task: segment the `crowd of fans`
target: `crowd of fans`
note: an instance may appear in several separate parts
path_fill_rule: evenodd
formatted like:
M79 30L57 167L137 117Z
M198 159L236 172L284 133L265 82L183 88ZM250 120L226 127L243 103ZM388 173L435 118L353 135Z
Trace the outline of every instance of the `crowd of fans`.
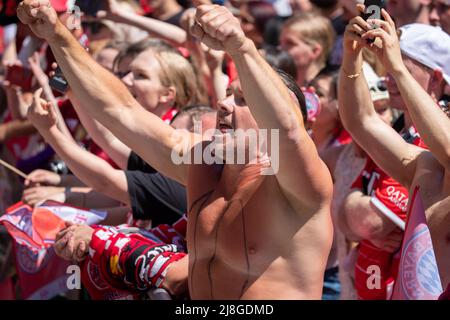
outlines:
M389 299L398 270L399 257L404 231L393 221L388 212L406 221L409 193L420 186L443 288L450 284L450 187L448 182L450 166L450 0L388 0L379 17L363 20L364 5L359 0L272 0L186 1L176 0L32 1L3 0L0 4L0 157L28 175L25 181L0 165L0 215L19 200L34 207L49 199L77 207L106 211L107 219L97 226L69 225L58 234L54 248L60 257L81 265L83 286L91 299L147 299L155 289L165 289L165 298L178 299ZM260 175L266 161L238 165L174 164L173 153L186 154L198 144L205 148L211 139L202 134L217 127L224 135L229 129L279 129L279 171L272 175ZM0 280L14 275L11 259L11 239L0 226ZM375 288L367 286L372 264L380 267L381 286ZM179 141L185 141L189 147L178 149Z

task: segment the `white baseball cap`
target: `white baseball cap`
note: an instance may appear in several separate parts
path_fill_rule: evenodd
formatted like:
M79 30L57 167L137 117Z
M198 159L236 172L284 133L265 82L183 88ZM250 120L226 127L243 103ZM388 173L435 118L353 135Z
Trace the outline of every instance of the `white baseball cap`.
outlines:
M440 69L446 82L450 85L450 36L439 27L415 23L401 27L400 46L402 53L411 58L434 70L436 69Z

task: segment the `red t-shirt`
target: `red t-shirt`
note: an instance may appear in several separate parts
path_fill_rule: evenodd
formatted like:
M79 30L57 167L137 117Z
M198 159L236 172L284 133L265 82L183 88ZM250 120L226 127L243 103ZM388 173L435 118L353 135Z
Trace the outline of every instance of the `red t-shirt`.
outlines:
M355 284L357 293L359 299L370 300L384 300L389 298L398 270L400 255L390 253L376 247L369 240L364 240L360 242L357 263L355 267ZM362 189L363 193L372 197L371 202L375 206L382 211L386 210L397 216L405 222L406 218L408 195L408 190L399 183L390 177L383 171L369 158L361 174L351 187ZM414 127L410 127L402 136L406 142L410 143L425 149L428 149L417 131ZM367 269L372 265L376 265L380 267L381 275L381 285L380 289L369 289L367 283L372 273Z
M399 260L398 255L383 250L377 247L368 240L362 240L358 247L358 257L355 269L355 282L356 290L359 299L366 300L386 300L397 273ZM399 183L390 177L383 171L369 158L361 174L351 187L355 188L362 189L363 193L370 196L372 204L382 211L389 211L397 216L405 222L406 216L408 200L408 190ZM373 272L372 266L378 266L380 271L381 279L379 288L374 288L367 284L372 282Z

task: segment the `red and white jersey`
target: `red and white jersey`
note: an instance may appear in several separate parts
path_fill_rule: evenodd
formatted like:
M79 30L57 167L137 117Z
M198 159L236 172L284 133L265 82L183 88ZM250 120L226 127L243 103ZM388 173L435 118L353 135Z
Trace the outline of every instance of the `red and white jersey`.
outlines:
M358 257L355 269L355 283L357 294L359 299L368 300L386 300L397 273L398 269L399 257L392 253L383 250L377 247L368 240L362 240L358 247ZM383 171L369 158L361 174L351 187L357 188L362 190L364 194L371 196L371 203L377 207L380 211L387 212L405 221L408 203L408 190L399 183L390 177ZM368 285L371 275L373 278L374 266L379 267L381 279L379 288L374 288Z

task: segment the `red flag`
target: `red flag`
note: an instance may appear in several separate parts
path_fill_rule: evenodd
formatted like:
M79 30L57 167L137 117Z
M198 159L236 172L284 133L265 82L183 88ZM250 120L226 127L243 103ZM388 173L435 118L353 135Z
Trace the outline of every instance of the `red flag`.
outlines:
M6 214L0 217L0 223L4 225L15 241L14 251L21 295L22 299L45 300L67 291L67 269L70 263L56 256L52 247L57 233L66 226L64 221L81 224L96 224L105 218L105 213L89 211L69 206L53 201L47 201L38 207L33 208L20 202L9 208Z
M402 245L399 270L392 297L392 300L437 300L439 296L443 291L435 256L430 233L427 223L423 203L417 186L412 197L407 220L405 233Z
M0 218L0 224L4 224L7 230L18 244L27 246L31 250L36 253L53 245L57 233L61 230L65 228L65 221L69 221L77 224L86 224L90 225L95 224L103 220L107 214L100 212L89 211L73 207L54 201L46 201L40 206L33 208L20 202L7 209L7 213Z
M66 271L68 267L71 263L60 258L55 254L53 248L42 249L38 252L33 252L26 246L15 244L14 247L15 259L21 298L31 300L47 300L68 291L67 282L68 275Z

